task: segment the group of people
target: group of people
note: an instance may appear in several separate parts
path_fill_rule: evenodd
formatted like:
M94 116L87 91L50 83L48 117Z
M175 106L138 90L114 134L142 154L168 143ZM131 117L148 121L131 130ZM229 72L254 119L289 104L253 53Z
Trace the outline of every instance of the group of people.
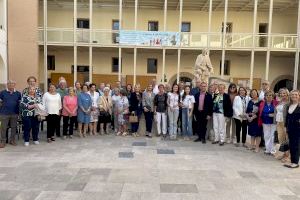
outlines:
M197 80L194 89L182 82L172 85L156 84L155 79L143 90L139 84L122 87L120 82L116 82L116 86L112 89L110 84L101 83L97 89L96 84L90 83L83 84L76 82L74 87L67 88L67 81L61 76L58 85L50 84L47 92L43 94L37 85L37 79L32 76L27 79L28 86L23 90L22 94L15 89L16 83L8 80L7 89L0 92L1 148L5 147L8 124L11 128L9 143L16 146L15 137L18 117L21 116L24 135L24 145L29 146L31 137L34 144L39 144L39 125L41 121L47 120L47 142L51 143L61 136L61 121L63 122L62 139L73 138L74 129L77 129L79 137L86 137L87 135L108 134L113 130L117 136L125 136L130 134L135 137L139 137L139 125L142 114L144 114L146 126L146 137L152 137L154 123L156 127L156 136L164 139L177 140L180 135L185 140L191 140L193 135L199 136L193 141L205 144L207 140L211 140L213 144L218 144L222 146L226 143L235 143L236 147L242 146L257 153L260 151L260 145L265 144L265 155L273 155L284 162L286 167L293 168L299 167L300 139L300 94L298 90L289 91L285 88L280 89L276 95L270 89L269 81L263 81L261 91L254 89L250 91L243 87L237 87L235 83L230 84L226 93L226 85L222 83L209 85L205 82ZM277 132L281 154L277 149L274 142L275 132ZM246 144L247 133L251 138L250 145Z

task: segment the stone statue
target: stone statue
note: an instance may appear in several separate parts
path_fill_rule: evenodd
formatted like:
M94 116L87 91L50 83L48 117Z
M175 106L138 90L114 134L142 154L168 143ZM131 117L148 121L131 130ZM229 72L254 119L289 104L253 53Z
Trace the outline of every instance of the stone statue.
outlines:
M208 79L211 74L213 74L213 69L209 56L208 51L207 49L203 49L202 52L202 54L198 55L195 64L195 80L200 80L205 82L208 83Z

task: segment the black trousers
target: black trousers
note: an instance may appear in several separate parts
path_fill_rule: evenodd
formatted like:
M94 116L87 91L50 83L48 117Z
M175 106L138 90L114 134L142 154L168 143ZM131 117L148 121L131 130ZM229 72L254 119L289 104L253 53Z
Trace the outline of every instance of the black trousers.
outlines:
M146 131L150 133L151 133L152 129L153 119L154 115L153 117L153 112L144 112L145 119L146 123Z
M54 137L54 133L56 133L56 136L59 137L60 137L60 116L55 114L49 114L46 119L47 119L47 138L51 138Z
M240 133L242 129L242 142L244 145L246 141L247 131L247 120L240 121L239 119L234 119L236 124L236 135L237 143L240 143Z
M288 131L289 140L289 144L291 157L291 163L298 164L299 164L300 148L300 134L299 130Z
M205 141L206 137L207 125L207 117L206 113L202 112L197 112L196 115L196 132L200 140Z
M76 122L77 116L73 116L71 117L67 116L63 116L63 135L66 136L68 135L68 131L69 131L69 135L73 135L73 130L75 122Z

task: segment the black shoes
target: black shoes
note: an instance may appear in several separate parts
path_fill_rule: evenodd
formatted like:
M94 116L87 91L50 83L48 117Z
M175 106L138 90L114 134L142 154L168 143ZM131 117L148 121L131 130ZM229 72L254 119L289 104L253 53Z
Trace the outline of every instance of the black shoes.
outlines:
M201 142L201 139L200 138L196 138L198 139L194 140L194 142Z
M219 145L220 146L224 146L224 142L220 142Z
M202 140L202 144L206 144L206 140Z

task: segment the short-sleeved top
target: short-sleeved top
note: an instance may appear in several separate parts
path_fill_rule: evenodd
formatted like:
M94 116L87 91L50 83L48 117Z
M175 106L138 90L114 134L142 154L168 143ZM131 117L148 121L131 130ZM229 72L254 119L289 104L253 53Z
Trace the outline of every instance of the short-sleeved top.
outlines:
M71 111L74 111L75 109L78 105L78 103L77 96L74 96L72 97L68 95L66 96L65 96L63 100L63 104ZM62 114L63 116L67 116L69 115L66 109L63 106Z
M127 97L125 96L121 97L117 102L117 108L119 113L123 114L124 111L129 108L129 102Z
M175 109L179 109L179 96L178 94L170 93L168 95L169 100L169 104L171 108Z
M193 95L187 95L187 97L186 95L182 101L183 108L187 108L191 109L193 104L195 103L195 99Z
M167 102L168 96L165 92L164 94L157 94L154 99L154 106L156 106L156 112L166 112L167 108Z
M19 104L21 100L21 93L17 91L11 92L7 90L4 90L0 92L0 100L2 105L0 107L0 115L14 115L19 114Z
M215 113L219 113L224 114L223 101L223 95L218 95L214 98L213 103L213 112Z
M276 115L276 122L284 122L284 118L283 115L285 103L279 103L276 107L277 114Z

